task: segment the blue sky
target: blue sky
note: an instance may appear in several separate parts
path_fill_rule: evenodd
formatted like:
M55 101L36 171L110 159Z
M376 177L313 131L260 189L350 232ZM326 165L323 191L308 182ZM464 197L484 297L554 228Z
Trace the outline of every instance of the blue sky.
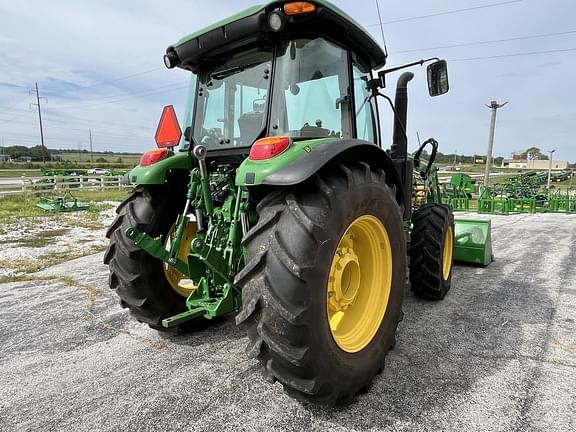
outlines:
M246 0L230 1L108 1L33 0L25 2L1 2L0 7L0 139L7 145L36 145L39 141L37 113L28 106L35 99L28 94L36 81L47 102L42 101L47 145L51 148L88 148L88 129L92 128L94 149L139 152L154 147L153 136L163 105L175 104L182 119L188 77L186 72L163 68L162 56L167 46L185 35L253 4ZM510 103L498 113L494 154L507 157L514 151L536 146L544 150L555 149L557 159L576 161L576 113L574 75L576 59L576 3L568 0L440 0L403 2L380 0L390 66L431 56L448 58L451 90L447 95L432 99L427 94L424 69L415 68L416 77L410 88L408 131L412 151L417 145L416 132L422 138L433 136L437 138L444 153L483 154L486 150L490 113L486 105L492 100ZM368 28L381 41L374 0L333 1ZM386 141L390 136L391 114L381 103L382 122ZM397 75L390 75L387 93L392 96ZM561 52L526 55L517 54L565 49ZM443 13L468 8L477 8L468 11Z

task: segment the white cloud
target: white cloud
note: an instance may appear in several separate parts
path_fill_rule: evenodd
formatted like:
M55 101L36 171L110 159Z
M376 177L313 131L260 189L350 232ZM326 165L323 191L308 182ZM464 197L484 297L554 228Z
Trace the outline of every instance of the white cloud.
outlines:
M0 6L0 136L4 136L6 144L13 142L37 143L38 130L36 113L28 110L28 90L36 81L49 100L45 108L47 141L50 147L87 145L87 127L93 127L98 148L140 151L152 146L154 129L163 104L174 103L182 111L185 89L173 90L186 83L187 73L162 69L123 80L101 84L120 77L162 67L162 56L166 47L185 35L251 5L251 1L143 1L34 1L6 2ZM556 147L558 157L576 161L576 151L571 143L573 119L576 115L572 77L575 52L560 54L450 63L451 92L447 95L433 100L427 96L424 70L416 70L416 78L410 87L409 137L436 135L444 152L479 153L485 152L489 115L484 105L492 99L511 102L499 115L496 137L496 153L507 156L513 150L533 145ZM385 30L389 50L394 51L568 30L572 30L575 7L569 0L558 0L553 9L542 2L526 1L499 7L433 18L386 25ZM455 59L561 48L576 48L576 35L563 37L392 55L389 64L397 64L431 55ZM478 5L470 1L444 0L405 3L380 0L383 21ZM364 25L377 23L374 0L343 1L334 2ZM390 112L382 106L383 124L390 124ZM368 28L380 41L380 28L372 26ZM393 94L394 76L389 79L389 94Z

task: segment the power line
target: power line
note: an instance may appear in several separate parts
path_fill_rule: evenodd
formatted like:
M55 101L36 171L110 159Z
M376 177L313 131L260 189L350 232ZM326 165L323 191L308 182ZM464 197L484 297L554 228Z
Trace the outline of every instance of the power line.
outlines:
M123 122L121 123L112 122L107 120L99 120L92 118L84 118L76 116L70 114L66 114L66 119L72 119L75 121L72 123L84 123L88 124L92 126L96 123L100 123L104 124L108 129L110 125L121 126L123 129L128 128L134 128L143 129L156 130L156 128L139 125L128 124ZM58 123L62 123L66 124L68 121L59 119L57 120L51 119L49 120ZM47 116L53 116L49 109L47 112ZM114 127L110 129L115 129Z
M400 54L416 52L436 50L439 49L445 49L461 47L475 46L496 43L532 39L550 37L566 35L572 34L576 34L576 30L570 30L570 31L542 34L507 38L490 40L448 45L425 48L419 48L397 51L393 51L392 54Z
M50 126L50 130L53 131L51 135L55 138L52 139L76 139L76 136L86 137L86 129L65 128L56 126ZM112 133L92 128L92 130L100 136L108 137L109 138L114 139L135 138L144 139L147 137L144 134L140 135L133 133ZM1 135L10 136L17 138L21 137L22 138L32 139L36 138L36 136L23 133L12 133L8 132ZM54 129L59 130L66 130L65 135L58 135L58 132L54 132Z
M554 53L569 52L576 51L576 48L570 48L566 49L560 49L552 50L538 51L522 53L515 53L500 55L488 56L476 57L453 59L448 60L454 62L473 61L478 60L482 60L502 58L513 57L526 56L546 54L550 53Z
M147 96L164 92L168 92L183 89L188 87L188 84L171 88L165 88L161 87L151 91L147 91L143 93L135 93L119 99L108 101L87 104L79 103L75 105L68 105L57 107L59 109L66 109L71 108L80 109L89 107L93 106L97 106L119 102L134 98L139 98ZM171 87L171 85L166 87Z
M0 123L10 122L18 118L19 117L23 116L23 114L32 112L30 111L22 111L24 112L20 112L13 116L7 119L0 119Z
M99 128L101 130L124 133L128 130L135 129L139 131L153 131L155 128L143 125L128 124L112 122L106 120L88 119L84 119L67 114L65 116L64 120L53 118L54 114L45 109L45 118L42 119L52 128L82 131L85 134L86 127ZM23 118L13 121L22 115L33 111L25 111L22 113L7 119L0 119L0 123L10 121L13 123L27 124L31 121ZM66 127L67 125L71 125L79 127L86 126L81 129L76 129L72 127ZM64 125L62 126L54 126L56 125Z
M104 81L100 81L90 85L86 86L81 86L80 89L86 89L96 87L102 85L120 81L137 76L138 76L154 72L163 69L165 69L161 67L157 67L157 68L152 69L135 73L129 75L123 76L110 80Z
M482 9L489 8L511 4L522 2L524 0L510 0L506 1L478 6L452 10L440 12L424 15L404 18L383 22L382 24L392 24L410 21L428 18L440 16L445 15L455 14L469 11ZM366 27L373 27L378 26L381 24L379 23L374 24L366 25Z
M81 102L76 102L63 105L57 108L63 108L76 107L92 101L97 102L105 102L109 99L112 99L120 97L123 98L128 96L126 95L135 96L149 92L164 89L170 88L170 87L182 85L182 83L171 83L145 89L141 89L135 92L125 91L122 93L117 93L112 95L96 97L97 98L83 98Z
M26 100L31 95L27 94L24 99L22 99L6 108L0 110L0 112L8 111L20 104L22 102Z

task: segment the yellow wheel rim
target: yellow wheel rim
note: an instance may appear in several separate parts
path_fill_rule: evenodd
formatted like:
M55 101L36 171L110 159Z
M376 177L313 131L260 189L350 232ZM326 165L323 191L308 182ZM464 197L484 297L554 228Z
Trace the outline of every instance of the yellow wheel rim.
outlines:
M164 273L167 280L172 288L179 294L184 297L188 297L194 288L186 288L179 286L179 282L183 279L189 278L174 267L166 263L163 263ZM191 248L191 242L196 236L197 228L195 223L189 222L186 226L177 256L182 261L187 262L189 258L187 258ZM171 228L166 238L165 245L166 249L169 249L175 235L176 225L174 224Z
M448 280L452 266L453 256L453 233L452 226L449 226L445 234L444 242L443 257L443 265L442 263L443 271L443 279Z
M392 251L387 231L383 224L375 216L365 215L353 221L340 239L330 269L327 291L327 315L332 336L339 347L346 352L355 353L365 348L372 340L380 327L386 311L391 290L392 278Z

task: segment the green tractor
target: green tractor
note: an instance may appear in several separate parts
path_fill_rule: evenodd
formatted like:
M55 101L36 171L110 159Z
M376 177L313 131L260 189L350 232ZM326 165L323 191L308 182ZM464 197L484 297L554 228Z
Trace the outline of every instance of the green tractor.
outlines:
M109 283L135 318L159 330L193 327L201 321L236 312L236 322L246 327L249 340L248 353L260 360L266 378L280 381L289 394L313 403L331 405L349 401L383 369L386 353L394 346L407 279L415 295L441 300L450 288L455 240L454 218L448 206L443 206L433 164L408 156L406 135L407 85L414 75L406 71L398 80L395 103L382 93L387 73L433 61L427 69L430 96L448 92L446 61L432 59L374 72L385 65L386 55L377 42L354 20L326 0L303 2L276 1L249 9L184 38L168 48L163 60L168 68L182 68L192 73L182 135L172 107L165 108L155 137L159 148L145 153L128 177L136 189L117 209L118 216L107 232L110 242L103 261L110 266ZM382 148L377 97L387 98L394 113L394 138L389 151ZM413 186L416 177L426 185L426 200L420 208L413 208Z

